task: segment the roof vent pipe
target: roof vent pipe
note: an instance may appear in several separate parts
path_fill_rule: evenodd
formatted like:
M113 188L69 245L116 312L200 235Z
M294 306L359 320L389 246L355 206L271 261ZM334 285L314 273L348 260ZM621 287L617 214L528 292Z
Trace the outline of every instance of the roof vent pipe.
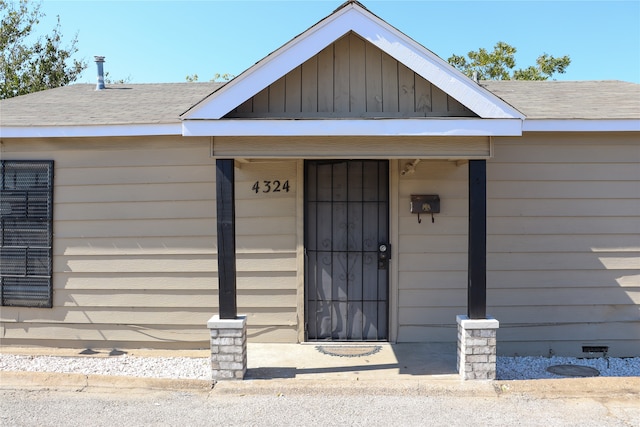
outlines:
M103 56L94 56L95 61L97 66L97 83L96 90L101 90L105 89L105 87L103 65L105 57Z

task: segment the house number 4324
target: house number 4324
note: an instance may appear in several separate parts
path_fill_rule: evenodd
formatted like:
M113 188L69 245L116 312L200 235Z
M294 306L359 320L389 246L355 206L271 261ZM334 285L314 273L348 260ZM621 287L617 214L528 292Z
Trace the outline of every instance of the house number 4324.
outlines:
M269 180L265 180L261 181L257 181L253 184L252 189L256 194L260 192L264 193L289 192L290 188L288 180L284 181L276 180L271 181Z

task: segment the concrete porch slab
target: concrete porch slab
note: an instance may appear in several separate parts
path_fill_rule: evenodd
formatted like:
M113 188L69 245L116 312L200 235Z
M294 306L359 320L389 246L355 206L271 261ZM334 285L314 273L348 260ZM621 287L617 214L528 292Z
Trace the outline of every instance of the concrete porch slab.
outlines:
M248 370L244 379L284 379L288 378L307 379L405 379L426 376L434 379L440 377L444 379L459 378L456 369L456 343L406 343L400 344L378 343L348 343L320 342L318 343L290 344L272 344L250 343L248 347ZM333 353L366 354L361 356L350 357L327 354L326 347L339 347L337 346L352 347L360 346L368 348L379 347L374 353L366 351L359 352L355 349L343 352L337 351ZM322 345L325 349L318 349Z

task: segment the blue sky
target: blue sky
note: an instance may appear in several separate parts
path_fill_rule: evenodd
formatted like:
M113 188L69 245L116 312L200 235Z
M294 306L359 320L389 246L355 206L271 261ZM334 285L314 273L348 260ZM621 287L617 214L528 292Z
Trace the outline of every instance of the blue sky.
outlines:
M63 33L67 42L77 31L79 52L76 56L89 61L89 67L77 82L95 83L94 55L106 56L105 69L112 79L128 79L133 83L162 82L183 82L187 75L196 74L205 81L220 73L238 74L332 12L344 0L234 1L69 1L43 0L42 10L47 16L37 28L44 32L54 27L56 15L60 16ZM481 47L490 48L500 40L517 47L517 68L533 65L537 56L545 52L555 56L570 55L572 62L566 74L557 76L556 80L621 80L640 83L640 0L612 1L404 1L360 0L369 10L446 60L452 53L463 54Z

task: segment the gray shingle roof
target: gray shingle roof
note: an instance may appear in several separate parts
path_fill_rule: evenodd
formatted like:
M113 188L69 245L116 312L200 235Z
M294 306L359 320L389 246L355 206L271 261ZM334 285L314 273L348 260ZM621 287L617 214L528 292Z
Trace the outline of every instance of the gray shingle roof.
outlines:
M0 125L5 126L74 126L97 125L164 124L180 123L180 114L222 85L221 83L196 83L134 84L108 85L106 90L96 91L93 84L77 84L25 95L0 101Z
M619 81L480 81L481 85L516 108L525 115L527 119L640 119L640 85L632 83Z
M0 101L0 125L4 127L119 125L154 124L171 124L180 123L180 115L192 106L220 87L222 83L175 83L110 85L106 90L96 91L93 84L78 84L35 93ZM585 119L589 120L630 119L640 119L640 85L621 81L586 81L574 82L542 81L481 81L481 85L520 111L529 119Z

